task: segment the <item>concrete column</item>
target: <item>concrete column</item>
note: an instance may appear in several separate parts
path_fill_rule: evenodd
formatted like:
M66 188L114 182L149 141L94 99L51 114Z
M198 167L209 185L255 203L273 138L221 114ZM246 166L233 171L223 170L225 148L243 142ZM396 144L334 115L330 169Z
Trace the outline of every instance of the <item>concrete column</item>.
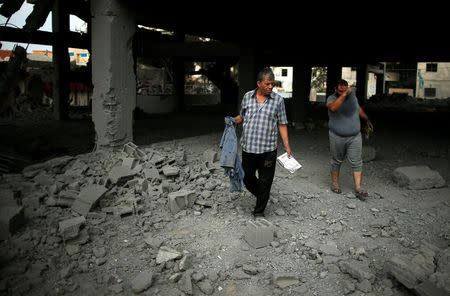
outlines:
M177 99L177 103L176 110L179 111L185 111L185 66L184 61L186 60L182 57L175 57L173 58L174 84L174 92ZM185 36L184 32L176 32L175 37L177 41L184 42L185 40Z
M311 86L311 79L312 69L310 65L304 64L299 64L293 66L293 94L291 108L290 112L291 114L292 122L296 125L306 120L307 114L308 116L309 97Z
M239 86L238 109L239 109L244 95L247 92L257 87L256 80L257 80L256 57L249 55L240 56L239 62L238 77Z
M328 65L327 68L327 86L326 95L327 97L332 94L334 93L334 88L336 85L338 80L342 78L342 67L343 66L334 64L332 65Z
M376 85L376 95L383 95L384 91L384 83L385 85L384 78L384 73L380 74L376 74L376 80L377 78Z
M69 99L69 95L70 91L69 86L70 64L66 34L69 30L69 15L62 2L62 0L56 0L52 12L52 29L56 37L53 46L53 58L54 72L52 92L53 100L53 115L56 120L61 120L68 119Z
M356 82L356 95L358 99L360 105L364 105L364 104L367 99L368 76L368 68L367 64L359 64L357 65Z
M136 30L135 19L119 0L97 0L91 2L92 26L92 79L94 87L92 106L92 115L95 128L97 149L108 148L120 148L126 143L133 140L133 114L136 104L136 77L134 71L132 47L133 36Z

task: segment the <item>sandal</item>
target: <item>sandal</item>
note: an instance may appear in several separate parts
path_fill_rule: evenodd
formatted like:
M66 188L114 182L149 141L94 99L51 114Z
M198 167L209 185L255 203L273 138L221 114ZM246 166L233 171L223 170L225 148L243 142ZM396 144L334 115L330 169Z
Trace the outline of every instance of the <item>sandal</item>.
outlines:
M343 193L342 192L342 190L340 188L338 184L332 184L331 187L331 191L337 194Z
M368 192L360 188L360 189L354 191L355 196L359 199L364 201L368 195Z

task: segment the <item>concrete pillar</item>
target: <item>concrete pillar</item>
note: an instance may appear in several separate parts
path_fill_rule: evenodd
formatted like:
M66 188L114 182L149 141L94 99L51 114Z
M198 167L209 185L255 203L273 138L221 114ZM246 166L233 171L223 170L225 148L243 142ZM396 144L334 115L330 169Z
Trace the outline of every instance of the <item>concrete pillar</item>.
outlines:
M332 65L328 65L327 68L327 79L326 83L327 85L326 95L327 97L335 92L334 88L336 85L338 80L342 78L342 66L340 65L334 64Z
M53 100L53 115L56 120L61 120L68 119L69 99L69 95L70 91L69 86L70 64L66 34L69 30L69 14L66 9L61 0L56 0L52 12L52 29L56 36L53 46L53 58L54 72L52 92Z
M384 73L380 73L382 74L376 74L376 95L383 95L384 91L384 83L385 85L384 78Z
M291 108L291 112L292 122L296 125L306 120L307 114L308 116L309 97L311 86L311 79L312 69L310 65L304 64L299 64L293 66L293 94Z
M108 148L119 148L128 142L133 141L133 114L136 104L136 77L134 71L132 47L133 36L136 30L136 24L133 16L119 0L97 0L91 2L92 26L92 79L94 87L92 106L92 115L95 128L97 149Z
M364 105L364 104L367 99L368 76L368 68L367 64L358 64L357 67L356 72L357 70L356 77L356 95L358 99L360 105Z
M257 86L256 82L257 78L256 60L255 56L246 55L244 56L240 56L238 74L239 90L238 95L239 93L238 101L239 99L238 108L239 108L245 93L256 88ZM238 111L240 110L235 110Z
M174 57L173 63L174 79L173 83L174 88L174 92L177 99L177 103L176 110L179 111L185 111L185 72L184 57ZM184 32L176 32L175 37L177 41L184 42L185 40L185 36Z

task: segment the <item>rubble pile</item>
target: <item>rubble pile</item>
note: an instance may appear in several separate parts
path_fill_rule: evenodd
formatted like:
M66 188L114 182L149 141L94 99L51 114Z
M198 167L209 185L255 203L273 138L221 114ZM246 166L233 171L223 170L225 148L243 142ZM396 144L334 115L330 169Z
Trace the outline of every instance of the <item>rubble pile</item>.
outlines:
M16 99L14 103L11 107L12 107L12 115L6 114L2 114L2 119L11 120L11 119L18 120L40 121L45 120L52 120L54 117L52 109L52 106L45 105L38 103L32 101L29 96L25 94L20 94Z
M387 108L404 110L417 111L425 111L430 112L438 110L439 111L446 111L450 110L450 98L439 98L431 99L417 98L411 97L406 94L397 93L390 95L375 95L370 98L366 104L367 108L374 109L372 110Z
M414 242L407 238L400 216L408 216L408 210L382 206L384 197L378 192L368 203L359 203L351 193L338 195L312 187L296 187L291 183L307 179L302 170L296 181L277 170L269 207L270 215L264 219L253 220L249 215L255 199L247 192L230 194L230 184L218 162L218 152L212 148L196 152L190 144L180 145L170 142L142 148L128 142L121 151L98 151L82 155L61 157L27 167L19 174L6 174L1 177L0 194L0 295L253 295L401 295L447 295L450 291L449 248L441 249L429 243ZM317 152L306 147L303 153L313 155ZM428 217L420 217L425 225ZM393 245L388 252L387 244Z

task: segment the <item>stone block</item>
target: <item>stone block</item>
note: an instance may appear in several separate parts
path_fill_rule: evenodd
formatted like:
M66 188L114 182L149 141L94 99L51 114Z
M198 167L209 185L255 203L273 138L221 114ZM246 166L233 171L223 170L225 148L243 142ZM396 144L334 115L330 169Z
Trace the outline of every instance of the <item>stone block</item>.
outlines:
M86 220L84 216L79 216L73 218L64 220L60 222L59 223L59 231L62 236L64 240L76 238L79 234L80 228L85 224Z
M71 208L76 212L82 215L86 215L96 204L101 197L107 192L107 188L101 185L93 184L89 185L82 189L77 198L74 202Z
M252 220L248 221L246 231L244 235L245 241L250 245L255 248L259 248L267 246L273 241L275 228L274 225L265 219L259 219L254 221Z
M409 189L426 189L443 187L445 185L445 181L440 174L436 171L432 170L427 166L409 166L407 167L400 167L394 170L393 174L393 178L396 183L403 187L407 187Z
M0 207L0 240L5 240L9 238L21 228L25 223L23 207L15 206L6 206L4 207Z
M195 191L180 190L180 191L169 193L168 198L168 202L170 210L174 214L184 209L191 208L194 204L197 197Z

